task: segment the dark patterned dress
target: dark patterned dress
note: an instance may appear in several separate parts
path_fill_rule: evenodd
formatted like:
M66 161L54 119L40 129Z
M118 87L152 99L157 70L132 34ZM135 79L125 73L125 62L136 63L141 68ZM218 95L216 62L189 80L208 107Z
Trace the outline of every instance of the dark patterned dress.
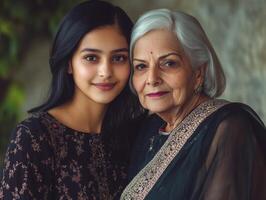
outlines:
M113 157L112 149L104 143L102 134L84 133L76 131L65 126L46 112L35 114L18 125L12 135L11 140L6 155L0 191L0 199L80 199L84 200L86 199L93 200L102 199L106 200L113 199L118 199L126 183L126 168L125 162L119 161Z

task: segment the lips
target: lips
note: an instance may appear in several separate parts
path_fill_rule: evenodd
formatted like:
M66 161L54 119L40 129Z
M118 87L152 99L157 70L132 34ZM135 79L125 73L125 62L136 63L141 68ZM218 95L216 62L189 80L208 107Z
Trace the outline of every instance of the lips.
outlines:
M99 89L105 91L107 91L113 89L113 87L117 84L115 83L92 83L92 85L93 85Z
M150 97L151 98L158 98L163 96L169 93L170 92L164 91L158 91L160 92L155 92L146 94L146 96Z

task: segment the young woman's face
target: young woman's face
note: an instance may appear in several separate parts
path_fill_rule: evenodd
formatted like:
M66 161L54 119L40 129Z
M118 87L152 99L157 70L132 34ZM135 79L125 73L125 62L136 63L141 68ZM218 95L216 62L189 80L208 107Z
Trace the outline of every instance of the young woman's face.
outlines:
M73 77L75 85L75 95L80 95L97 103L103 104L107 104L114 100L121 92L127 83L130 71L128 56L128 44L125 37L122 34L116 24L111 26L104 26L91 31L84 36L73 56L69 66L69 73L73 74Z

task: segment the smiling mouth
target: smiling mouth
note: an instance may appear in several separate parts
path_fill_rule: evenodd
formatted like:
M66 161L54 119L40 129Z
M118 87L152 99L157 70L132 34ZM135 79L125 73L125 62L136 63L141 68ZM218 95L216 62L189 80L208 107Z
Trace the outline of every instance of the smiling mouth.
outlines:
M92 85L93 85L99 89L103 91L108 91L112 89L113 89L116 84L117 83L92 83Z
M162 91L160 92L149 93L145 96L147 96L151 98L158 98L163 96L169 93L170 92Z

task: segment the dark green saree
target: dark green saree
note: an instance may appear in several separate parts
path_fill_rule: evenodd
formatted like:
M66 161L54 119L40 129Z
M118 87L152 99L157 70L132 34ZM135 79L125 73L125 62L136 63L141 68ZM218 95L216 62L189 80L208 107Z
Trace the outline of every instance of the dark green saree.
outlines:
M266 199L266 133L265 126L253 110L244 104L236 103L231 103L221 100L211 100L200 105L194 110L168 135L159 135L158 130L163 123L157 116L151 116L146 122L140 132L133 155L130 174L133 179L129 184L122 194L121 199L180 200L261 200Z

